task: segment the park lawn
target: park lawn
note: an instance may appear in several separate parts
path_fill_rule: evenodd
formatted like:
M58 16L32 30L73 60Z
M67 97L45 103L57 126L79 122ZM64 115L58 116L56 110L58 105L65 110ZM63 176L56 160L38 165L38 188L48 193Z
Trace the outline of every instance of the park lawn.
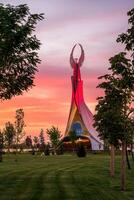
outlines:
M90 154L85 158L79 158L74 155L46 156L22 154L23 155L18 155L18 162L14 162L15 155L4 156L4 162L0 164L0 200L65 200L63 199L70 200L123 200L134 200L134 163L131 161L132 170L127 170L127 191L123 192L120 191L120 175L119 171L120 167L120 158L118 155L116 158L116 173L115 178L109 178L109 156L100 154Z

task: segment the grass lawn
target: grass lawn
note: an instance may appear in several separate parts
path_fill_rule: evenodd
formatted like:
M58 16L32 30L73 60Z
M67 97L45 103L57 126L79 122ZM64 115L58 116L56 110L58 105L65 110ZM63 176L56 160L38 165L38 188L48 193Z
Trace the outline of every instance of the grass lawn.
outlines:
M90 154L85 158L78 158L74 155L48 156L49 157L44 156L42 157L38 155L33 156L31 155L18 155L18 162L14 162L15 155L4 156L4 162L0 164L0 200L65 200L63 199L70 200L74 199L77 200L134 200L134 163L131 162L132 169L127 171L127 192L120 192L120 175L119 171L120 165L120 158L121 157L117 156L116 161L116 175L113 179L109 177L109 155Z

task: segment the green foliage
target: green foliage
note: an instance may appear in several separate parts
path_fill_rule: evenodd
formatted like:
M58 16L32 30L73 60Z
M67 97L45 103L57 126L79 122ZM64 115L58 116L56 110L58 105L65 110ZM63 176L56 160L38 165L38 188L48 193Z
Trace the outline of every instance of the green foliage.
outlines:
M37 51L40 46L40 42L34 34L33 36L37 22L43 19L43 14L31 14L29 9L26 4L17 6L6 5L0 4L0 99L9 99L13 96L22 94L23 91L28 89L33 86L33 81L35 74L37 70L37 66L40 62Z
M9 150L10 148L10 147L13 143L13 142L15 135L15 130L14 126L11 122L7 122L5 125L4 131L3 129L4 140L8 147Z
M15 119L16 117L15 126L15 141L17 145L18 145L18 144L25 134L24 130L23 130L25 126L24 117L24 113L23 109L18 109L16 110L16 114Z
M54 146L52 147L56 147L56 146L59 142L61 137L61 133L58 128L59 127L56 127L52 126L51 128L46 130L46 132L48 135L52 145Z
M32 146L32 141L31 136L27 136L25 140L25 143L28 148L31 148Z
M34 135L33 140L35 148L37 148L39 144L39 139L36 135L35 137Z
M116 146L119 145L120 141L126 140L128 144L131 141L133 132L133 120L128 115L134 111L132 107L134 87L134 65L133 61L134 33L134 24L132 19L134 18L134 9L128 12L129 17L129 22L131 26L127 31L127 33L123 33L118 37L117 41L126 44L125 48L126 52L121 52L113 57L109 59L111 66L109 69L110 73L103 76L99 77L102 81L98 86L98 87L103 89L106 95L98 98L98 104L96 107L96 114L94 117L95 121L94 125L99 133L100 138L104 140L106 139L108 142ZM127 59L127 51L130 51L128 55L132 54Z
M42 128L39 135L39 142L41 146L44 146L45 144L44 134L44 130Z
M118 38L117 37L117 42L121 42L121 43L125 44L125 48L126 50L134 52L134 8L130 10L127 14L129 18L128 21L129 26L130 26L127 31L128 32L120 34Z
M39 135L39 146L40 152L44 152L45 148L45 144L44 131L42 128Z
M33 140L35 144L39 143L39 138L36 136L34 136Z
M69 133L69 137L73 145L74 145L76 140L77 140L77 136L75 130L70 130Z

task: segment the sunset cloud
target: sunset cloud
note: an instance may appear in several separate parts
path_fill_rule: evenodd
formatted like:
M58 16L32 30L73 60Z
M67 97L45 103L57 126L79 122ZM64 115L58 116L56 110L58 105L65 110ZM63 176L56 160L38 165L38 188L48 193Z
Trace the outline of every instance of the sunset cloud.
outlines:
M45 130L52 125L58 126L60 130L64 133L68 117L70 107L71 95L71 80L72 70L70 66L69 59L70 53L72 48L75 43L82 43L85 53L85 60L81 68L82 78L84 82L84 94L85 100L90 109L93 113L95 112L96 100L97 97L103 95L103 92L95 87L99 84L97 77L104 74L107 72L109 65L108 59L124 48L120 44L116 43L116 39L119 34L126 31L127 27L127 11L133 7L133 1L119 0L108 1L104 0L99 1L97 0L92 1L86 0L50 0L40 0L36 1L30 0L1 0L1 3L7 4L9 3L15 5L27 3L32 13L45 13L45 19L37 25L36 34L41 42L42 43L39 55L42 61L39 67L39 71L36 75L35 82L34 80L35 86L26 93L26 92L21 96L15 97L10 100L4 101L0 103L0 126L2 129L7 121L15 122L15 111L19 108L23 108L25 113L26 133L33 135L38 135L42 127Z

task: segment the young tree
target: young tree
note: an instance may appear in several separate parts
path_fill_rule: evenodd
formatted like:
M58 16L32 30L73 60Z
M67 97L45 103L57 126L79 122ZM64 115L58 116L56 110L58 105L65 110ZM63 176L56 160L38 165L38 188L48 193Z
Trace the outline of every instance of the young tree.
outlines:
M62 137L61 134L61 133L58 128L59 127L55 127L53 125L50 129L46 129L46 133L48 134L49 138L54 149L54 153L56 149L56 145L57 146L59 142L61 137Z
M9 122L8 121L5 125L5 129L3 131L4 138L6 145L7 143L8 153L10 152L10 148L13 143L13 142L15 135L15 129L13 124Z
M130 136L130 140L133 140L133 136L131 135L134 135L133 128L133 123L129 123L130 121L129 115L130 113L134 113L134 109L129 107L131 103L134 99L133 97L134 93L134 8L127 13L127 14L129 18L128 21L129 27L126 33L122 33L117 39L117 42L122 42L120 43L125 44L125 49L127 53L128 51L130 55L130 59L128 60L127 58L128 63L126 63L128 68L126 69L128 70L124 70L124 73L122 72L124 79L124 86L126 83L126 87L125 88L121 87L124 89L124 95L125 95L127 99L124 104L125 104L124 107L125 130L128 134ZM127 148L127 146L126 141L127 143L126 137L122 142L122 148L124 151L122 150L122 158L121 177L121 189L124 190L125 190L125 158L125 148ZM130 72L127 71L131 70L130 71ZM133 144L133 141L132 142ZM126 150L127 152L127 149Z
M31 14L29 9L26 4L17 6L6 5L0 4L0 99L4 100L9 99L13 96L22 94L25 89L26 91L33 86L33 81L35 74L37 70L37 66L40 62L37 52L40 46L40 42L33 33L35 29L37 22L43 19L43 14Z
M98 105L97 105L95 110L97 111L96 115L94 115L95 122L94 125L99 133L99 137L103 140L105 141L106 139L110 145L110 153L111 157L110 162L110 174L113 178L115 171L114 173L115 159L115 146L116 148L119 144L118 139L118 133L120 130L120 126L118 125L120 117L119 115L119 111L118 114L116 111L120 108L121 98L120 98L118 90L114 89L113 85L109 83L104 82L98 86L104 89L105 89L105 96L103 97L99 97L98 100Z
M39 139L40 149L41 152L44 152L45 146L44 132L44 130L42 128L39 135Z
M18 109L17 108L16 113L15 119L16 117L15 126L15 137L16 151L18 149L18 145L20 141L23 137L25 134L24 130L23 130L25 126L24 117L24 113L23 109Z
M108 138L111 143L115 146L117 144L121 142L122 149L121 172L121 190L125 190L125 178L126 160L126 156L127 144L131 141L133 133L132 123L130 123L129 113L132 112L131 104L133 100L134 84L134 57L133 53L134 47L134 9L128 12L129 19L129 23L130 27L125 34L121 34L116 41L126 44L125 48L126 52L121 52L110 59L111 67L108 69L112 72L99 78L105 80L97 87L103 88L105 92L105 96L98 99L99 101L97 107L96 106L97 113L95 116L95 125L100 134L99 134L101 138ZM127 57L127 51L129 51L129 60Z
M37 148L39 144L39 138L36 136L35 135L33 139L34 145L37 151Z
M32 148L32 140L31 136L27 136L25 140L25 143L28 148Z

